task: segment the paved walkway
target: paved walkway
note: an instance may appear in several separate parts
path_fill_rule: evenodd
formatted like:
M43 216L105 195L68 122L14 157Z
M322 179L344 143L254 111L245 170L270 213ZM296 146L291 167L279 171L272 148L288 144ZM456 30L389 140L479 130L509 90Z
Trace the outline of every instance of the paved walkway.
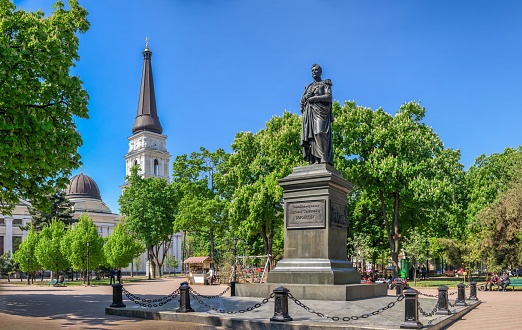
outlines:
M109 315L105 315L105 310L112 302L112 286L70 286L63 288L56 288L44 286L12 284L0 281L0 329L55 329L59 328L82 329L128 329L129 327L153 329L191 329L204 330L221 328L207 325L199 325L195 323L182 323L160 320L146 320ZM513 292L478 292L478 298L484 302L447 329L522 329L522 290ZM156 280L125 284L126 289L137 295L164 296L177 289L184 278L167 278ZM204 295L216 295L225 290L226 286L194 286L195 290ZM431 294L436 294L436 289L418 288L422 293ZM128 307L132 305L130 301L124 300ZM200 304L192 302L193 307ZM230 296L228 291L224 296Z

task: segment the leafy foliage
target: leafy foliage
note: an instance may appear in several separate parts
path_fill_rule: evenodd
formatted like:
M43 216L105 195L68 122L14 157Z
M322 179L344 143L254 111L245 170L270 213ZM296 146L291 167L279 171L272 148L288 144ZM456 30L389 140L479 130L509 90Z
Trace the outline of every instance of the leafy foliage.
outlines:
M230 190L230 203L228 207L232 229L243 233L242 237L248 240L254 239L260 235L263 240L264 246L263 254L271 254L274 237L277 237L276 233L283 230L283 206L282 202L283 194L282 188L278 184L278 180L290 174L293 167L304 163L301 156L299 143L300 123L299 117L287 111L280 117L275 116L266 124L266 128L255 134L248 132L238 133L232 145L233 153L229 158L223 179L226 185ZM261 251L251 251L257 253Z
M19 265L19 269L25 272L33 272L42 269L42 268L35 256L36 247L38 243L39 239L39 234L31 227L25 240L21 243L19 248L13 255L13 260Z
M178 197L178 213L174 223L175 231L180 230L201 233L207 237L211 248L205 251L206 256L210 251L210 256L214 258L214 237L216 229L220 234L223 230L223 224L226 218L226 214L224 210L226 204L223 195L224 189L219 179L220 173L220 168L229 156L223 149L219 149L215 152L210 152L204 148L201 148L199 153L195 152L188 157L185 155L177 156L173 166L172 189Z
M70 267L70 263L61 249L61 243L66 234L65 224L63 222L53 219L50 224L45 226L40 233L37 245L36 246L35 255L42 268L55 271L56 277L58 277L59 270L64 270Z
M160 253L162 249L166 251L170 245L174 227L174 222L176 211L176 196L174 190L165 179L151 177L149 178L143 178L138 175L139 166L138 165L131 168L131 175L127 178L129 183L119 198L120 212L124 217L127 228L131 234L146 246L149 254L149 258L154 265L154 275L161 268L165 254Z
M426 109L414 102L403 104L394 117L380 109L373 111L368 108L359 107L353 102L346 102L341 108L338 102L334 104L333 109L336 120L333 125L336 167L357 187L365 192L369 198L379 202L385 227L394 268L398 271L399 242L401 231L426 223L433 217L433 210L443 208L451 213L451 205L458 203L453 196L458 183L463 177L462 165L458 161L461 153L450 149L445 149L441 140L433 130L422 122Z
M70 75L70 70L79 59L77 33L85 33L89 27L86 10L80 6L76 0L69 0L69 10L64 10L64 5L60 0L55 4L53 13L46 17L42 11L30 12L16 10L16 6L8 0L0 0L0 169L0 213L10 213L20 198L31 200L33 205L48 204L46 197L56 188L65 188L72 170L80 165L80 156L77 151L82 142L81 137L75 126L74 117L87 118L88 93L82 88L82 82L78 77Z
M94 269L101 265L105 265L105 261L103 251L103 239L98 233L92 219L85 214L82 214L74 228L68 230L62 240L60 247L62 253L69 262L74 270L87 270L87 259L89 255L89 268ZM87 248L87 242L89 242L89 248Z
M17 269L17 265L16 263L11 256L11 253L8 251L0 256L0 275L4 275L8 277L8 281L10 281L10 277Z
M495 201L483 209L478 215L479 222L482 227L480 245L482 251L491 266L501 266L502 268L513 267L522 264L522 181L520 177L522 170L517 168L518 178L510 186L506 191L499 193Z
M53 219L63 222L65 225L69 226L77 220L73 218L74 211L73 208L73 204L65 197L65 191L59 190L48 196L50 203L50 210L39 209L31 206L28 208L31 215L31 223L37 231L41 230L44 225L50 225Z
M108 237L103 248L106 260L109 266L118 268L125 267L136 257L145 250L142 244L139 243L135 238L131 236L126 227L125 223L120 221L114 229L113 233Z

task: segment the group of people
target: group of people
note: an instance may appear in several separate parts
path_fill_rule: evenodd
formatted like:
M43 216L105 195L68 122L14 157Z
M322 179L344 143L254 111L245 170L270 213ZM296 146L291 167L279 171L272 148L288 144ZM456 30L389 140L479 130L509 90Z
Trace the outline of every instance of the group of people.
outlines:
M497 285L499 292L502 288L502 291L506 291L505 290L508 285L509 287L510 281L509 275L505 270L501 276L499 276L495 273L494 273L489 282L489 291L493 291L493 285Z

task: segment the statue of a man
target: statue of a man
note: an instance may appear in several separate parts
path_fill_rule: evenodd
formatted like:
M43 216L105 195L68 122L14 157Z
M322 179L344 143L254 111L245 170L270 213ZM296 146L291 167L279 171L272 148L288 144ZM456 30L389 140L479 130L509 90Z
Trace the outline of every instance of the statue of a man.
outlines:
M308 164L326 163L333 165L333 157L332 134L331 128L333 120L332 107L332 97L331 88L332 84L329 79L321 80L322 68L317 64L312 65L312 76L314 81L306 87L300 103L300 107L302 115L302 121L301 144L303 148L303 158L310 163Z

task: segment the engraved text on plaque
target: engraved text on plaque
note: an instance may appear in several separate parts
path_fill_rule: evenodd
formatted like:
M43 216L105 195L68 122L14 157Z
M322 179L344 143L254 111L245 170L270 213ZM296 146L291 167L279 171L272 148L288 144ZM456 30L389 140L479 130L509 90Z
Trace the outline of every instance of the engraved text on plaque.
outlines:
M313 201L291 202L286 203L286 225L287 229L310 228L325 228L326 213L325 200L311 200Z

